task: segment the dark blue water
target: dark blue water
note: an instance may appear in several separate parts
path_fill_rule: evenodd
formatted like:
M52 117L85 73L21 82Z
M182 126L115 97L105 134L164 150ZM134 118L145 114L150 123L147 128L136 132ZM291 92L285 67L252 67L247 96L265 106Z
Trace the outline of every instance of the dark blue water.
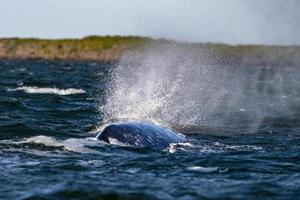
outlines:
M250 98L252 103L254 93L258 104L253 104L265 115L247 115L247 109L241 108L236 111L224 116L233 106L224 105L219 112L213 114L223 121L225 116L227 121L218 126L211 124L187 127L172 124L173 128L187 135L188 142L172 146L163 151L136 148L127 146L107 145L93 139L104 120L101 107L106 105L106 97L111 78L110 73L115 65L106 63L35 61L1 60L0 66L0 199L297 199L300 194L300 99L298 79L300 71L297 67L249 67L245 70L240 65L231 68L235 77L246 77L260 70L260 74L255 81L256 88L252 88L253 83L243 81L242 90L251 92L241 93L245 102ZM283 78L273 80L281 80L280 85L284 89L279 94L272 86L270 78L279 75ZM256 126L251 123L261 116Z

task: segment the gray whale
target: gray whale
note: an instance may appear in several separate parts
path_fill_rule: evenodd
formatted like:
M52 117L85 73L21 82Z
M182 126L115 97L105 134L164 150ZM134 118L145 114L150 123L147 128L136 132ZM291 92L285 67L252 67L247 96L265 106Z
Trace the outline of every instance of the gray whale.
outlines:
M185 141L185 136L174 132L166 128L151 124L147 123L135 122L128 122L124 123L114 123L110 124L103 129L96 137L99 140L109 143L116 140L124 144L137 147L145 148L149 148L159 150L163 150L168 147L172 143L179 143Z

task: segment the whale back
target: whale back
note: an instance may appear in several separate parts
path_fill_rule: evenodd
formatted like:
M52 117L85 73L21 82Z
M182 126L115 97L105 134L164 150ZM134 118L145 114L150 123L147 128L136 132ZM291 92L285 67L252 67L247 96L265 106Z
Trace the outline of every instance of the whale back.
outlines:
M176 133L166 128L165 128L151 124L146 123L134 122L129 122L125 123L117 123L111 124L104 128L102 132L98 136L97 138L108 143L112 143L112 141L117 141L122 143L128 145L139 147L145 147L162 150L168 147L172 143L177 143L182 142L186 139L183 135Z

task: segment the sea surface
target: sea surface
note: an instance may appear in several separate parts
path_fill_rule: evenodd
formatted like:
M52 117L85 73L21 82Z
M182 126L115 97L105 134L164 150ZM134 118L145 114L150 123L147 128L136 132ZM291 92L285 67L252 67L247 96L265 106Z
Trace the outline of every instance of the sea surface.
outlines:
M201 66L191 67L192 63L181 68L163 67L169 63L148 65L144 68L114 63L76 62L35 60L0 60L0 199L176 199L297 199L300 195L300 66L243 66L239 65L217 66ZM179 144L174 144L162 151L119 145L109 145L93 139L104 125L117 120L122 121L146 121L170 128L186 135L188 142Z

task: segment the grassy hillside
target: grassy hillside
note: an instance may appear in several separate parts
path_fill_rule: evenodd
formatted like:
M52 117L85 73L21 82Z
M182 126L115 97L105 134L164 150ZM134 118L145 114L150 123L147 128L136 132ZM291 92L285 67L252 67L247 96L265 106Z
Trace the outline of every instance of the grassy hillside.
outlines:
M15 58L19 59L26 58L57 59L70 60L96 60L107 61L117 59L120 57L123 52L131 48L134 48L143 44L147 39L139 37L131 37L107 36L103 37L95 36L90 36L80 39L66 39L50 40L29 38L25 39L18 38L0 39L0 58L6 58L11 59Z
M163 45L169 48L178 47L187 51L191 51L196 56L208 56L217 62L230 62L248 64L261 64L265 63L272 64L296 64L300 63L300 46L276 46L248 45L236 46L221 44L197 43L178 43L173 41L163 40L155 40L150 38L140 37L134 37L130 36L126 37L116 36L91 36L80 39L65 39L51 40L28 38L24 39L20 38L14 38L0 39L0 59L43 59L74 60L108 61L110 61L119 59L122 54L129 50L143 51L144 48L148 46L159 46Z

